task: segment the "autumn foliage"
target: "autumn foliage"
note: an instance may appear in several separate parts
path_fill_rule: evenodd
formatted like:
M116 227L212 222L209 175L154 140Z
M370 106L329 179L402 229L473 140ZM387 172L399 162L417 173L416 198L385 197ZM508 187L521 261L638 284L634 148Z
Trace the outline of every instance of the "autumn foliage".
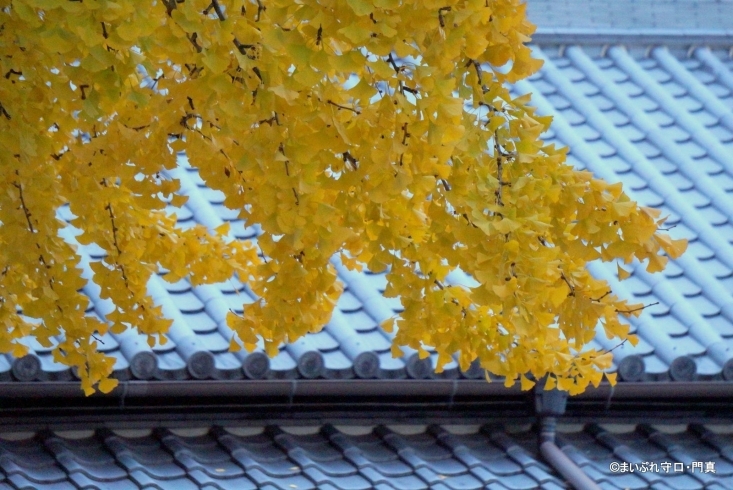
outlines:
M387 297L399 297L405 310L384 328L396 328L395 349L407 344L426 357L425 345L435 347L441 368L456 352L464 370L476 358L486 370L529 387L535 378L551 373L550 385L577 392L599 382L612 354L583 349L600 323L610 337L627 338L628 330L618 315L640 313L585 270L588 261L647 261L648 272L662 271L667 256L678 257L686 245L658 232L659 213L630 201L618 184L608 184L565 164L565 150L546 145L539 139L551 119L536 115L528 96L512 98L508 85L540 69L525 45L533 31L518 0L0 0L0 351L22 357L26 348L17 339L31 335L47 346L56 337L55 360L77 368L85 392L112 390L112 360L98 352L95 334L136 328L152 341L170 325L145 289L150 277L164 268L167 282L187 277L195 285L222 281L236 274L261 299L227 320L237 335L231 345L253 349L261 336L270 354L279 344L319 330L329 319L341 290L331 259L336 255L349 269L387 270ZM264 230L256 245L230 239L226 227L178 229L165 204L185 205L174 172L177 152L184 152L209 186L226 194L225 205ZM117 308L102 321L87 315L79 245L98 245L107 255L91 262L92 279ZM457 267L475 280L474 287L447 282L446 275ZM67 225L56 213L65 204L76 217Z

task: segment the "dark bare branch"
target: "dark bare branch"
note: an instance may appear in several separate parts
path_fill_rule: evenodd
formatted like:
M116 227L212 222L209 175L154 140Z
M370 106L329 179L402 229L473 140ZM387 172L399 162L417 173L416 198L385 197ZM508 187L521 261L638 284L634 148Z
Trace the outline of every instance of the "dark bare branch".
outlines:
M445 23L443 15L443 12L448 12L452 10L453 9L449 6L444 6L446 7L441 7L438 11L440 27L443 28L445 27Z
M195 31L192 35L186 34L187 39L188 39L195 48L198 53L201 53L203 48L199 45L197 41L198 35Z
M635 312L640 311L649 307L654 306L659 304L659 302L655 302L650 304L639 307L634 309L628 310L616 310L615 309L616 313L625 314L630 314Z
M354 170L358 170L358 161L359 160L355 159L348 151L343 154L343 160L349 164L353 171Z
M599 302L604 298L612 293L612 291L610 290L608 291L598 298L591 298L591 301L595 302Z
M336 103L331 100L326 101L332 105L340 109L348 110L358 115L361 114L359 113L361 112L356 109L341 105Z
M27 221L28 227L32 234L36 232L31 221L31 213L27 206L25 202L22 185L17 182L13 182L13 186L17 188L19 192L19 197L21 202L21 206L24 212L25 217ZM16 175L20 175L16 169Z
M560 275L560 276L567 285L571 291L568 293L568 297L572 297L575 296L575 287L566 277L562 271Z
M266 10L266 7L262 4L261 0L256 0L258 5L258 8L255 20L255 22L259 22L261 17L262 12Z
M213 8L216 14L220 21L224 22L226 18L224 14L218 1L219 0L212 0L212 2L209 8Z

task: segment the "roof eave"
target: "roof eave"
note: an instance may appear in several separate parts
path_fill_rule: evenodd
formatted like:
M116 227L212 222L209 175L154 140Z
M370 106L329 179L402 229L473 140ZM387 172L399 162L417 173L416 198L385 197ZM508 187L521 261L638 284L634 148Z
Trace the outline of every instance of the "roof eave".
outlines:
M121 381L118 387L109 394L104 395L98 394L90 398L104 398L170 397L180 398L210 396L246 396L254 399L262 397L282 397L292 400L305 397L369 397L402 398L423 397L448 401L461 397L502 396L516 396L523 393L517 384L509 389L500 382L488 382L484 380L442 379L416 380L411 379L339 380L314 380L295 379L291 380L235 380ZM602 382L597 388L589 387L584 393L573 396L571 400L642 399L666 400L691 399L704 399L709 400L733 397L733 381L647 381L643 382L621 382L613 386ZM78 382L24 382L0 382L0 399L71 398L85 398Z

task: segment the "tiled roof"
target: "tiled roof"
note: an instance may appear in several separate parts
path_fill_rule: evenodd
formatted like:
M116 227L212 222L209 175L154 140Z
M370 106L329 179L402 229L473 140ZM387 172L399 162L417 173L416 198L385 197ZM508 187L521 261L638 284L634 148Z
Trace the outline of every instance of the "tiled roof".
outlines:
M592 264L592 273L608 279L619 295L646 304L659 302L630 323L641 340L636 348L627 344L613 351L621 380L733 380L733 143L733 59L730 51L709 49L671 50L664 47L561 47L546 45L535 47L535 53L546 60L541 73L516 85L516 92L534 92L533 100L541 112L557 114L547 139L571 147L570 162L610 181L622 181L634 201L661 209L670 216L671 235L690 239L689 251L662 274L650 275L637 266L631 278L618 284L614 264ZM346 289L330 322L322 331L280 348L279 355L269 360L262 351L233 353L227 351L232 333L225 323L226 312L254 299L245 286L235 280L215 285L194 287L184 280L171 284L155 276L149 291L173 322L166 345L151 347L133 332L105 335L99 348L116 358L115 375L121 379L204 379L467 378L481 378L484 374L476 367L463 374L453 362L439 375L432 373L433 358L422 361L408 348L402 358L392 359L390 351L391 337L377 326L400 309L399 301L384 298L385 275L349 272L334 261ZM199 221L213 228L228 220L237 239L256 239L257 228L245 228L236 213L222 206L223 194L207 189L195 170L184 164L173 172L191 198L183 209L175 211L182 227ZM20 360L0 355L0 381L74 380L72 371L53 362L50 350L30 340L32 354ZM91 298L89 314L102 315L109 310L93 284L83 290ZM612 349L616 344L599 331L593 347ZM87 249L88 258L98 257L98 251Z
M554 47L535 47L535 54L546 61L541 73L516 85L517 92L533 92L533 100L541 112L557 114L548 139L571 147L570 160L577 168L585 168L607 181L623 181L626 192L640 204L659 208L669 217L670 235L690 239L689 251L660 274L652 275L637 266L631 278L619 284L609 264L591 264L592 273L609 280L615 292L645 304L660 303L645 310L639 319L631 319L632 329L642 339L636 348L626 345L614 351L619 373L624 380L657 379L687 380L716 378L733 379L733 298L731 291L733 271L733 131L733 62L727 52L702 49L671 51L665 47L628 49L617 45L594 50L577 47ZM600 347L611 348L615 345L599 332L595 340Z
M356 427L327 425L320 427L261 427L58 432L0 434L0 489L29 488L40 490L62 490L78 488L187 490L196 488L249 490L257 488L267 490L318 489L439 490L470 489L567 489L564 481L539 459L536 433L528 426L392 426ZM559 445L602 489L724 489L733 487L733 434L728 426L621 425L582 424L559 426Z
M528 7L527 11L529 19L539 27L539 32L568 32L572 29L598 33L623 31L627 33L674 32L679 36L703 32L711 33L715 32L733 35L733 2L728 0L527 0Z

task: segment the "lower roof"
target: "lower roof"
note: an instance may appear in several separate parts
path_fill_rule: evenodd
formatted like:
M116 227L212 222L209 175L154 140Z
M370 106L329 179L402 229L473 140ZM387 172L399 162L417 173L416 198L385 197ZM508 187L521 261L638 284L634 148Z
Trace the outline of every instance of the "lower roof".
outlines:
M248 490L367 489L548 489L568 488L559 475L539 459L536 428L530 425L332 426L270 426L242 428L210 427L183 429L110 430L24 433L0 433L0 489L25 488L62 490L80 488L100 488L111 490L149 488L183 490L200 488ZM590 424L558 425L558 446L604 489L733 489L733 429L729 426L693 425L604 425Z

